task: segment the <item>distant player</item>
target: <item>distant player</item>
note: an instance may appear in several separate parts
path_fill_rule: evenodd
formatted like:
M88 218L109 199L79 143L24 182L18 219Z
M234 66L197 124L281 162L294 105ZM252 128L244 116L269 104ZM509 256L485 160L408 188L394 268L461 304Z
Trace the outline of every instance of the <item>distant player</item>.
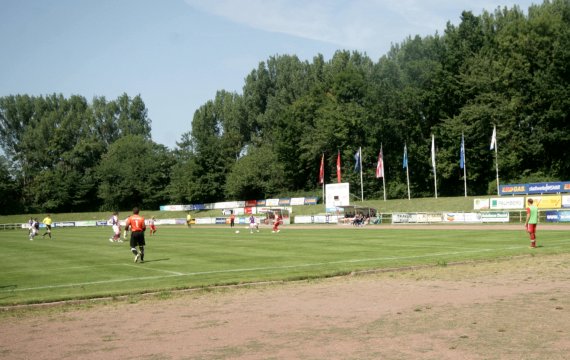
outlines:
M118 216L118 212L114 212L109 220L110 225L111 224L113 231L113 236L108 240L111 242L123 242L120 237L121 231L120 224Z
M230 220L230 227L233 228L235 224L235 216L233 212L234 211L232 211L229 218Z
M29 232L28 234L30 238L32 232L34 221L32 217L31 217L28 222L28 227Z
M44 235L48 235L50 239L52 238L51 234L51 230L52 220L50 214L46 214L48 215L43 219L42 223L44 224L46 228L46 232L42 235L42 238L46 236Z
M32 221L31 230L30 228L29 240L33 240L33 239L39 232L39 223L36 217Z
M139 215L139 210L136 206L133 210L133 214L126 220L126 224L125 226L126 230L131 230L131 236L130 240L131 252L135 255L134 262L144 262L145 248L145 240L144 233L146 229L145 221L144 217Z
M249 219L250 234L251 232L252 234L254 229L258 232L259 232L259 228L255 218L253 214L252 214Z
M526 217L525 226L527 231L530 235L530 248L536 248L536 229L538 221L538 210L537 206L533 205L533 199L530 198L527 200L528 206L526 209L527 216Z
M157 230L155 224L155 222L156 220L154 216L149 220L150 234L150 236L154 236L152 235L155 234Z
M187 213L186 221L188 229L189 228L191 228L191 223L192 217L190 213Z
M279 226L282 222L282 218L281 214L277 214L279 215L276 215L273 226L272 233L280 232L279 227Z

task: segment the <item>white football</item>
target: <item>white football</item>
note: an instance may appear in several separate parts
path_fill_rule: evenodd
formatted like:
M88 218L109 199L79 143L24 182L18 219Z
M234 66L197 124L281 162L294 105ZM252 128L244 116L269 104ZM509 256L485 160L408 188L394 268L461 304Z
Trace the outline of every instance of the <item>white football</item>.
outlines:
M237 234L241 231L238 230L236 230L235 233Z

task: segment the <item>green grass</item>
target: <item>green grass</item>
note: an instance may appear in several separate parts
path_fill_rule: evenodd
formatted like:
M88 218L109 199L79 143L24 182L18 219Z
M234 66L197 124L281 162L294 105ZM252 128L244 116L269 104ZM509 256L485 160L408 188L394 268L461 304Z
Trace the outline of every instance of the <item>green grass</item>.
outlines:
M451 263L475 260L485 260L529 254L534 251L535 256L570 252L570 242L565 240L566 231L544 231L540 233L539 244L544 246L536 250L529 250L527 235L522 231L440 230L384 229L380 226L360 229L331 225L330 229L302 229L287 225L281 233L273 234L265 228L259 233L250 234L248 230L241 228L238 235L228 227L208 228L160 227L157 237L147 237L146 260L144 264L135 264L128 243L109 243L110 228L55 228L53 239L37 237L33 242L28 240L26 230L1 232L2 262L0 268L0 305L7 305L123 295L252 282L305 279L333 276L363 270L393 268L422 265L445 266Z

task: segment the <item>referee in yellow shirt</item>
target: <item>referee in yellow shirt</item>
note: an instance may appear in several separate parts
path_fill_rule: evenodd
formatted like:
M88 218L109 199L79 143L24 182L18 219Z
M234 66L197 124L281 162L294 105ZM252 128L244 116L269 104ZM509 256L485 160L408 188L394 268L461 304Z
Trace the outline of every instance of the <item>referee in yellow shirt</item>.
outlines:
M46 214L48 215L43 219L42 223L46 226L46 231L42 236L42 238L46 236L44 235L48 235L50 239L52 238L51 234L51 230L52 220L50 214Z

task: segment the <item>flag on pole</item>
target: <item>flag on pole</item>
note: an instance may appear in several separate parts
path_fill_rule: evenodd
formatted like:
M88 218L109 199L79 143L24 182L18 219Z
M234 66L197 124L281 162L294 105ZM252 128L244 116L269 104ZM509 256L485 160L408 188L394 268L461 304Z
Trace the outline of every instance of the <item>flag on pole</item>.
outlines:
M319 184L324 184L324 155L323 153L320 166L319 177Z
M407 145L405 145L404 148L403 162L402 164L403 168L407 168L408 166L408 160L407 149Z
M490 150L494 150L496 146L496 127L494 124L493 130L491 142L490 146Z
M462 135L460 149L460 168L463 169L464 169L465 163L465 152L464 137L462 133Z
M384 178L384 172L383 155L382 146L379 153L379 155L376 170L376 178Z
M355 162L355 166L354 171L356 172L360 171L361 156L361 152L360 147L359 149L354 156Z
M431 153L432 163L432 165L435 171L436 168L435 151L435 142L434 135L432 135Z
M337 162L337 182L340 183L341 183L341 159L340 150L338 151Z
M467 197L467 183L466 174L465 153L464 134L462 133L460 149L460 168L463 169L464 189L465 197Z
M432 135L432 144L431 149L432 163L434 175L434 187L435 197L437 200L437 178L435 152L435 138L433 134Z
M406 170L407 185L408 195L408 199L411 200L410 190L409 179L408 157L407 152L407 144L405 143L404 149L403 164L403 168L407 169Z

